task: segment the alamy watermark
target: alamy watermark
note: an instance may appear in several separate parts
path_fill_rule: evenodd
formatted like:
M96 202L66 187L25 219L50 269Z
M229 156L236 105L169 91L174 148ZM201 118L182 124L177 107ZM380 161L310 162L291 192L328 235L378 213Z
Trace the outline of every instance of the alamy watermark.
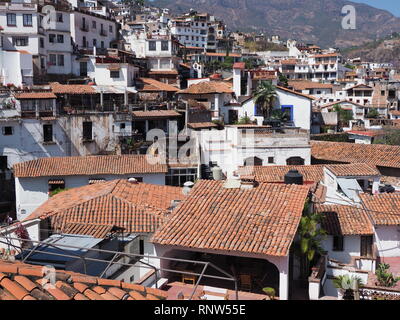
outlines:
M342 19L341 25L344 30L355 30L356 28L356 8L352 5L345 5L342 9L341 13L343 14L341 15L345 15Z

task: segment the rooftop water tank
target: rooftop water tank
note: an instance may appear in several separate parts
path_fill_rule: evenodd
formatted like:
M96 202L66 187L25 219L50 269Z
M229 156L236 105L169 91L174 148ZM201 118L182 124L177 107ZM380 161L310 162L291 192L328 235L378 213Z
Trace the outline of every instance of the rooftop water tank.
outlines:
M222 170L219 166L215 166L211 168L212 174L213 179L217 181L223 180L222 179Z
M290 170L284 177L284 183L286 184L290 184L303 185L303 175L298 172L298 170Z

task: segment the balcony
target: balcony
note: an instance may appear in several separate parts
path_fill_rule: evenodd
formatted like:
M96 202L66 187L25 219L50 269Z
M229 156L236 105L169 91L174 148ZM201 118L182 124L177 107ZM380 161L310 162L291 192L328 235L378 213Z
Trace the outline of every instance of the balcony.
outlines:
M88 32L89 30L89 28L87 24L82 24L80 28L81 31Z

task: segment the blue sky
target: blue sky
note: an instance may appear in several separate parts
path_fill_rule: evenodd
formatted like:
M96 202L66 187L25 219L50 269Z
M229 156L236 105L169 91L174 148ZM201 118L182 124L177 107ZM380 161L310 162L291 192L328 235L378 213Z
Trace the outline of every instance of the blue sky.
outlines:
M360 3L364 3L377 8L384 9L390 12L396 16L400 17L400 2L397 0L351 0L351 1Z

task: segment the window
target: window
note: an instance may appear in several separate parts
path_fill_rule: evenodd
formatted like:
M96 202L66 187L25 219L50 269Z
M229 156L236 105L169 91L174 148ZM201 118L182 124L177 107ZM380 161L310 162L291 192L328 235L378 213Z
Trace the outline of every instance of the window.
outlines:
M61 13L57 13L57 22L63 22L63 14Z
M7 13L7 26L16 26L16 14L14 13Z
M125 123L121 123L120 126L121 131L122 130L126 128L126 124Z
M7 156L0 156L0 170L6 170L7 168Z
M57 62L58 66L64 66L64 55L60 54L61 55L57 55Z
M32 14L23 14L23 25L26 26L32 26Z
M87 75L87 62L85 61L81 61L80 64L80 76L82 76L86 77Z
M49 42L51 43L55 43L55 39L56 35L54 34L49 34Z
M344 237L342 236L333 236L333 251L343 251L344 245Z
M291 157L286 160L287 164L288 165L304 165L305 163L304 159L300 157Z
M64 36L62 35L57 35L57 42L60 43L64 43Z
M87 46L87 43L86 38L87 37L83 36L82 41L82 46L85 47Z
M165 177L165 184L167 185L174 186L178 186L182 187L185 182L190 181L194 182L197 178L197 169L195 168L188 168L186 169L169 169L169 170Z
M156 42L154 41L150 41L148 42L149 44L149 51L156 51Z
M43 125L43 141L46 142L52 142L53 140L53 126L50 124L47 124Z
M113 28L110 24L109 28L109 32L112 33L113 32Z
M141 239L139 241L139 253L140 255L144 255L144 241L145 240Z
M49 54L49 65L56 65L56 63L57 55L53 54Z
M93 39L93 47L96 47L97 44L97 40L95 39Z
M372 251L373 241L373 236L361 236L361 244L360 253L361 257L372 257L373 249Z
M164 51L168 51L169 49L169 42L167 41L161 41L161 50Z
M44 48L44 38L40 38L40 48Z
M269 164L273 164L274 162L274 157L268 157L268 162Z
M92 122L83 122L83 140L91 140L93 139L92 134Z
M103 50L104 46L104 41L101 41L101 47Z
M120 71L118 70L110 70L110 77L113 78L119 78L120 76Z
M13 133L13 127L9 126L5 126L7 127L3 127L2 130L3 135L12 135Z
M16 46L28 46L29 41L28 39L30 38L26 37L14 37L12 38L13 40L13 44Z

